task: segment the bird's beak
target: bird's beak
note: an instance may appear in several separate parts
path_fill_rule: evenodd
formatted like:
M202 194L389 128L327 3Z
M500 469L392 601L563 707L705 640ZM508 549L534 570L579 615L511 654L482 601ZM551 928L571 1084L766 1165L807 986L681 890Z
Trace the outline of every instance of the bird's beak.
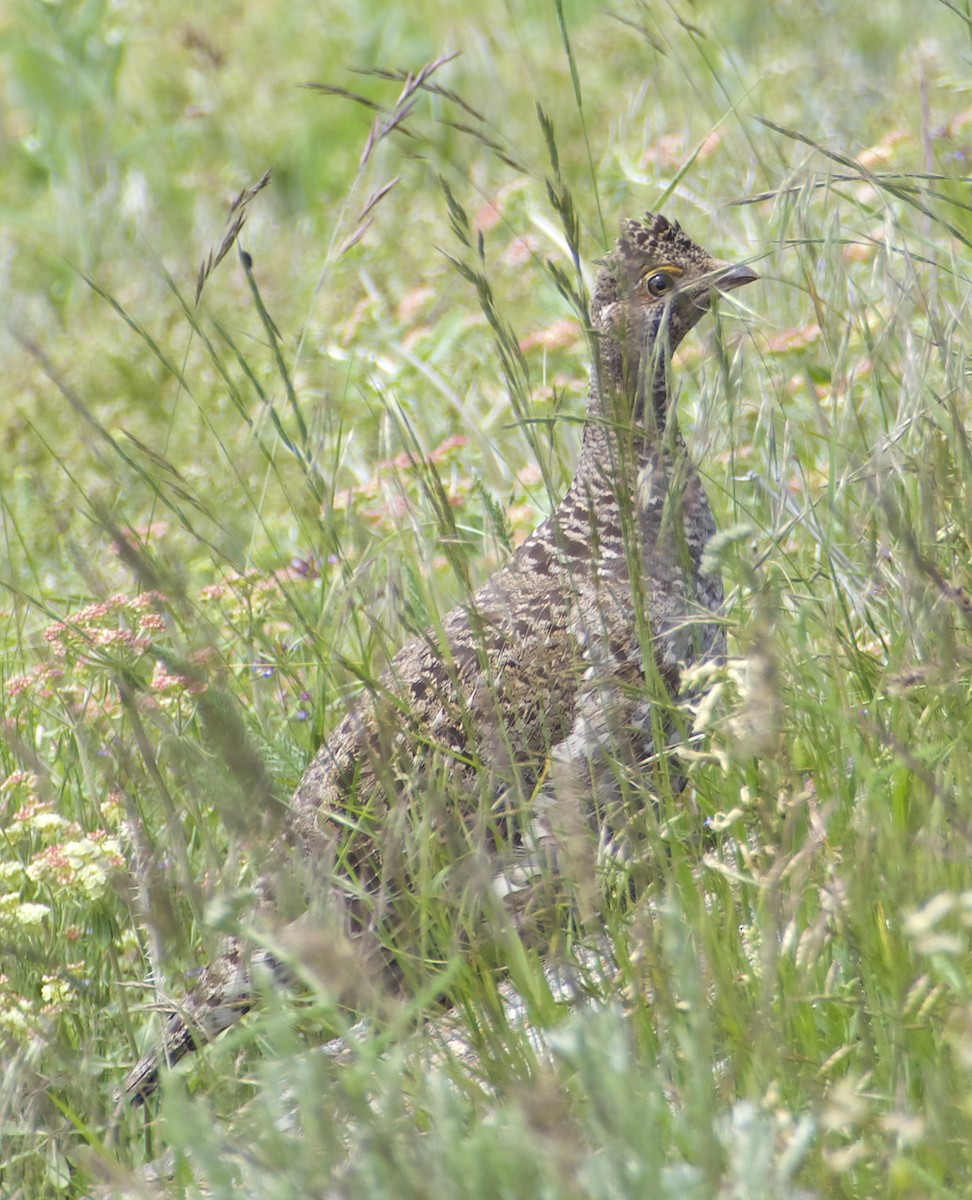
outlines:
M731 291L755 281L759 278L756 272L746 265L730 266L716 277L715 284L719 291L726 292Z

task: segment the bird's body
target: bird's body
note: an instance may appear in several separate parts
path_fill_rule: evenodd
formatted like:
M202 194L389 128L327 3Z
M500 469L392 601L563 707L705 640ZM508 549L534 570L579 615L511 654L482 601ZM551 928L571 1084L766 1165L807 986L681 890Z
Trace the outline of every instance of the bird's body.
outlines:
M414 859L406 848L417 839L439 841L443 857L461 861L467 885L486 859L486 894L521 912L529 909L534 877L571 856L581 835L613 835L619 775L649 760L661 747L684 666L723 650L720 581L702 572L702 551L716 529L701 483L669 414L668 370L672 350L708 308L712 290L730 290L756 278L752 270L715 261L664 217L648 215L644 222L626 221L616 248L599 273L591 305L595 352L583 447L572 485L558 507L489 580L436 627L406 645L319 750L294 795L286 825L257 888L259 909L280 921L289 906L328 913L367 959L392 962L389 945L414 956L422 950L400 902L414 883ZM137 1100L154 1090L159 1067L216 1035L251 1006L253 951L243 940L232 939L168 1021L163 1043L140 1062L126 1080L126 1091Z

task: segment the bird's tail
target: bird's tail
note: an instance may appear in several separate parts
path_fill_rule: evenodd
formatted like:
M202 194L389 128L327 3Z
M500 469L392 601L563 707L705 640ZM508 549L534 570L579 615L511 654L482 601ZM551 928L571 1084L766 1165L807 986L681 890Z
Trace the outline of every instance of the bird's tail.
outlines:
M253 979L268 979L286 989L302 979L315 982L339 1009L353 1014L379 1016L399 993L401 978L393 962L385 956L373 934L360 927L354 937L332 919L313 920L308 912L299 919L273 933L272 948L237 937L231 938L221 955L208 965L181 1003L171 1005L162 1036L126 1076L120 1095L136 1105L143 1103L158 1087L161 1071L219 1036L258 1003L258 989Z
M215 1038L242 1017L253 1006L254 998L249 959L242 945L234 940L228 951L209 965L183 1000L169 1014L162 1035L150 1051L143 1056L125 1078L121 1094L136 1105L143 1103L157 1088L161 1071Z

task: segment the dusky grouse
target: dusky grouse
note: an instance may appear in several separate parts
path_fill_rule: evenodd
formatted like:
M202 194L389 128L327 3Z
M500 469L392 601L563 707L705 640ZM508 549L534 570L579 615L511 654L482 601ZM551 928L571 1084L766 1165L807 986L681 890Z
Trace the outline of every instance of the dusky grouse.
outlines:
M256 915L268 929L302 930L363 977L408 977L407 964L430 954L422 936L423 908L406 905L420 871L424 889L437 887L426 849L437 846L437 864L461 862L462 896L443 888L467 939L487 912L529 911L538 879L567 873L578 846L611 836L620 778L663 749L684 666L723 652L721 581L702 572L702 551L716 529L705 494L670 411L670 355L709 308L713 292L728 292L758 278L748 266L718 262L662 215L646 214L644 221L628 220L597 275L591 306L594 357L581 455L572 484L558 507L489 580L426 634L408 643L329 737L305 772L257 886ZM286 938L271 936L259 943L233 936L167 1019L161 1041L129 1072L124 1089L136 1103L156 1089L159 1071L231 1026L254 1003L253 968L258 962L286 980Z

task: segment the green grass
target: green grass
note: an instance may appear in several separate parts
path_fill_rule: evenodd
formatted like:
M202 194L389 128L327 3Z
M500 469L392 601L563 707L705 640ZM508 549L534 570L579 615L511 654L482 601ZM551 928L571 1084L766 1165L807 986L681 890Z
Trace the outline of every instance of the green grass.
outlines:
M23 1L0 20L3 378L0 759L0 1194L35 1199L119 1193L162 1196L945 1197L969 1192L972 1095L972 855L972 559L968 391L972 25L965 3L912 5L658 4L555 4L237 5L186 17L185 6ZM489 948L447 961L457 1009L422 1026L422 996L322 1052L322 1031L342 1026L327 989L279 996L169 1077L151 1116L116 1109L115 1088L153 1031L148 974L177 996L244 903L279 803L363 680L492 570L562 493L575 462L589 353L550 264L574 281L565 209L572 205L586 281L621 217L659 206L720 257L754 260L762 281L694 334L678 360L680 420L718 516L733 660L714 678L687 761L695 813L671 804L646 821L641 899L608 906L602 959L587 960L586 1001L566 1004L536 957L506 946L512 983L486 970ZM369 143L374 112L349 97L296 85L326 83L394 111L404 84L374 72L416 71L455 51L411 97L401 125ZM230 202L271 168L271 182L249 200L240 238L196 292L200 269L223 242ZM441 921L431 884L417 911ZM132 1180L161 1159L156 1183Z

